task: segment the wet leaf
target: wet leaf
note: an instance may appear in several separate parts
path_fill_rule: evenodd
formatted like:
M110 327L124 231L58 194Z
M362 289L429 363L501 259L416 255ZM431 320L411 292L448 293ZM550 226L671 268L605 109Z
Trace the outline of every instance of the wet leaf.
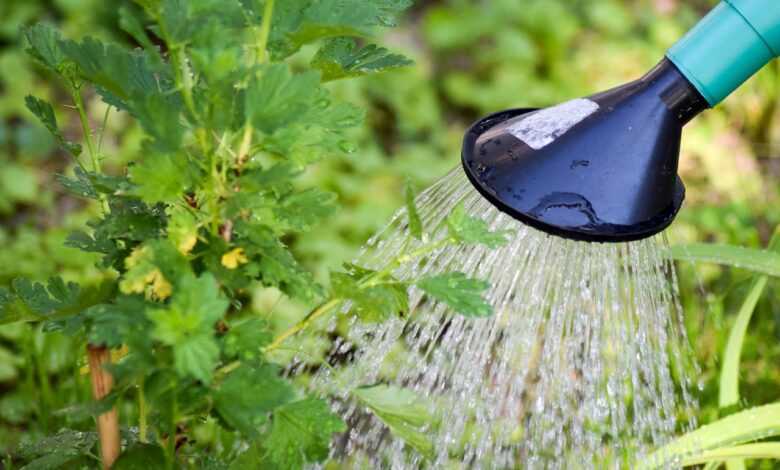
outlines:
M386 424L392 433L429 459L433 456L434 447L429 437L428 432L433 420L430 409L430 405L410 390L394 386L384 385L378 385L369 387L363 387L353 390L353 395L370 409L380 420Z
M476 317L486 317L493 314L493 308L481 297L489 287L488 283L481 280L469 278L464 274L456 272L438 275L424 278L416 282L417 286L435 299L445 303L458 313L465 316Z
M405 186L405 200L410 234L418 240L422 238L423 228L421 220L415 202L415 194L410 182L408 180Z
M455 207L447 218L446 221L448 227L449 235L459 242L469 244L481 244L491 248L497 248L507 243L511 232L507 230L501 231L491 231L484 220L478 217L468 215L462 202Z

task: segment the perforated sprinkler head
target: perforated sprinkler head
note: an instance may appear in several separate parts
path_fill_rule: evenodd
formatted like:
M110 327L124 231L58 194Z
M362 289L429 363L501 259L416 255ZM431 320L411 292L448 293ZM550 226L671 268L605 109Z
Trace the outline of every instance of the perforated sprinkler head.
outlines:
M683 202L685 189L677 174L682 127L705 109L717 104L780 53L780 4L775 0L725 0L670 50L662 61L642 78L608 91L540 110L516 109L493 114L475 123L466 133L462 153L463 167L474 187L500 210L529 225L549 233L571 239L599 242L625 242L649 237L663 230L673 221Z
M682 126L695 115L707 108L708 104L668 60L664 60L643 78L609 91L542 110L517 109L494 114L474 124L466 134L462 155L464 169L473 185L499 209L527 224L549 233L578 240L611 242L641 239L661 231L671 223L681 206L684 196L684 187L677 175L677 168Z

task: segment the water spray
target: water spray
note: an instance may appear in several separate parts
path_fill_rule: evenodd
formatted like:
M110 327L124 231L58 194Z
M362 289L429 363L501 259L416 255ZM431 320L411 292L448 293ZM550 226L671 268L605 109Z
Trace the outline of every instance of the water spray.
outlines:
M351 428L333 445L332 456L362 468L622 468L694 422L681 416L680 410L695 408L691 380L684 375L695 367L684 331L673 265L665 255L663 232L679 212L686 192L677 172L682 128L689 120L718 103L780 53L780 4L775 0L724 0L666 54L665 58L644 77L614 89L541 110L517 109L500 112L480 120L465 133L461 165L417 198L420 218L434 240L447 236L442 221L459 205L497 230L512 230L514 239L498 250L472 245L441 248L395 271L398 280L438 271L458 271L492 281L487 297L496 314L488 319L467 319L454 314L447 306L413 290L409 317L390 319L380 327L351 319L349 333L334 345L330 358L350 353L354 360L338 371L323 367L312 380L320 387L335 389L334 404ZM405 390L396 400L422 400L430 411L414 434L384 422L349 391L336 384L356 385L383 384ZM372 239L357 262L372 269L380 266L410 240L408 215L401 209L386 228Z

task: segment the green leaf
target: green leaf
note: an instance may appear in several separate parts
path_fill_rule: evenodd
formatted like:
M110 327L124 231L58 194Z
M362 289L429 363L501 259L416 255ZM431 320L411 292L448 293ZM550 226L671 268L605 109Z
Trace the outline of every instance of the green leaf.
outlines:
M56 434L32 440L23 441L16 450L16 457L29 461L34 459L41 458L34 466L32 461L26 468L35 469L61 468L62 464L88 452L96 444L98 437L96 432L86 432L67 429L61 429Z
M135 296L119 296L114 303L100 304L91 307L84 312L84 317L88 322L87 335L90 345L103 345L109 348L116 348L126 343L127 340L133 340L133 334L139 334L148 327L149 323L144 315L145 307L143 300Z
M162 61L157 47L152 42L145 30L144 26L139 18L140 13L136 12L134 8L123 4L119 9L119 26L132 37L154 58L155 62L161 63Z
M511 231L490 231L486 222L479 218L468 215L462 202L461 201L452 211L446 220L450 236L461 243L472 244L481 244L491 248L497 248L507 243Z
M24 278L18 278L13 281L13 289L20 300L35 313L43 316L52 314L56 312L71 309L79 305L79 299L80 289L78 284L72 282L66 283L59 277L51 277L46 286L40 283L34 283Z
M726 408L739 403L739 384L740 358L744 341L753 312L768 282L768 276L757 276L753 281L749 292L738 312L735 322L730 331L726 347L723 356L723 363L721 367L719 387L719 408ZM780 248L780 230L776 230L770 242L768 247L771 252L777 252ZM731 460L725 463L728 470L745 470L744 462L737 460Z
M301 170L290 162L285 161L276 163L268 168L255 168L246 172L241 176L240 185L243 190L253 193L264 192L269 192L278 197L280 197L291 192L293 188L292 180L301 174Z
M74 171L76 178L69 178L62 175L57 175L56 179L66 190L75 196L98 200L98 193L91 180L89 175L81 167L76 167Z
M407 284L393 279L384 281L378 284L361 286L361 282L376 272L350 264L345 264L346 272L331 272L332 296L340 298L352 300L352 313L365 322L382 322L392 317L405 315L409 310Z
M311 188L304 191L290 194L280 200L278 206L274 207L274 214L281 220L285 221L291 230L302 232L310 231L312 227L323 219L331 215L335 210L336 194L320 190L316 188Z
M61 67L66 58L60 47L61 38L58 32L54 29L44 24L40 23L22 30L28 45L27 51L31 56L56 73L60 73Z
M242 224L236 224L236 233L241 234L242 238L248 242L245 246L247 253L252 260L246 267L252 276L260 279L267 285L276 287L294 298L309 301L322 296L324 288L315 282L312 274L301 266L287 248L267 226ZM259 261L254 259L259 256Z
M224 338L224 354L229 358L237 358L243 361L253 361L259 359L262 355L262 348L271 343L273 339L273 335L268 322L261 318L249 318L238 321L232 322L227 333Z
M55 138L60 145L68 152L77 157L81 154L82 150L81 145L67 140L62 134L58 127L53 108L50 103L28 94L25 99L26 106L44 125Z
M469 278L464 273L454 272L424 278L416 282L417 286L435 299L445 303L459 314L470 317L486 317L493 314L493 308L481 297L489 287L489 283L481 280Z
M336 415L332 414L327 403L322 400L309 398L284 405L276 409L273 414L271 429L264 443L271 461L285 469L295 470L302 469L305 464L319 462L328 456L329 445L332 435L346 430L346 426Z
M188 160L184 155L172 154L157 154L147 156L141 163L130 167L130 176L136 187L132 193L148 203L173 202L182 199L187 189L192 185L194 180Z
M752 271L758 273L776 277L780 275L780 254L771 251L719 244L694 243L685 245L677 245L670 248L669 253L673 259L681 261L714 263Z
M682 459L692 459L706 452L747 442L780 435L780 403L776 403L753 408L731 415L687 433L635 463L638 470L665 468L672 462Z
M768 442L762 443L748 444L730 447L725 447L716 449L702 453L693 457L685 458L682 463L683 467L702 465L711 462L721 462L726 461L727 465L739 459L769 459L780 460L780 443Z
M398 16L411 5L411 0L332 0L327 2L312 0L287 0L276 4L271 35L270 48L274 59L279 60L297 52L302 46L324 38L330 38L342 36L362 36L369 35L375 26L393 26Z
M415 202L415 194L410 182L408 180L405 186L405 201L407 213L409 230L412 236L418 240L422 238L423 228L421 220Z
M155 75L161 73L151 62L146 52L138 50L130 50L114 44L105 44L99 40L92 37L86 37L80 42L66 40L60 42L60 48L63 54L77 65L82 78L96 85L103 96L109 100L110 104L126 110L131 110L128 102L134 98L153 94L157 91L164 76Z
M164 450L159 446L154 444L140 443L135 443L133 446L125 450L119 457L112 466L112 470L155 470L165 468L166 462Z
M327 41L320 49L312 60L311 66L322 73L322 80L326 82L339 79L355 77L376 73L411 65L412 61L401 55L392 53L386 49L373 44L358 48L356 41L351 38L336 38Z
M216 281L211 274L207 273L199 277L189 274L180 277L174 296L168 308L148 309L146 314L154 324L153 338L173 348L175 368L180 375L192 377L206 383L210 383L213 371L219 360L219 347L215 337L214 326L223 316L229 305L228 301L221 296Z
M250 82L245 94L245 106L246 118L255 128L267 133L272 133L276 130L304 119L316 100L322 96L319 86L320 78L318 72L310 71L299 74L293 74L287 64L272 64L264 67L258 72L258 76Z
M377 385L369 387L363 387L353 390L353 395L371 410L390 430L397 437L401 439L427 458L433 458L434 446L429 437L430 430L433 420L430 409L430 405L410 390L388 385Z
M244 364L229 374L214 393L214 402L217 411L226 422L246 436L251 438L259 436L261 427L267 422L269 413L277 407L290 402L294 397L294 391L288 382L279 377L279 368L269 364L264 364L257 366Z

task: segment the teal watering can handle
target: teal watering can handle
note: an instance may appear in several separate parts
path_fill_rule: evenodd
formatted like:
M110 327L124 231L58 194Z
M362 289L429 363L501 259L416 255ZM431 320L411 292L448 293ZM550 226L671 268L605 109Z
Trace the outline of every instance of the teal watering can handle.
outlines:
M759 70L776 57L780 56L780 0L724 0L713 10L693 29L667 52L667 56L697 89L712 107L718 104Z

